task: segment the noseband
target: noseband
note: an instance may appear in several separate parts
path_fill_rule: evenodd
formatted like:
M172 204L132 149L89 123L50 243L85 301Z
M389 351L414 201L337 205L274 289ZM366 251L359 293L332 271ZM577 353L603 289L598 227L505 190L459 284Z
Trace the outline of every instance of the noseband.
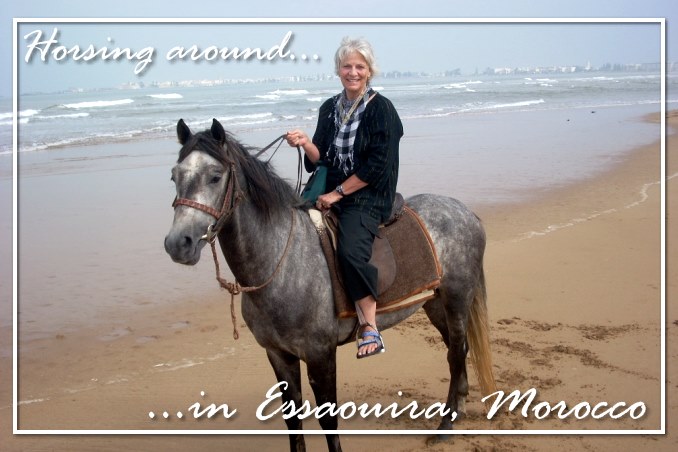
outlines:
M231 162L230 165L229 179L227 183L227 187L222 206L220 212L212 207L206 205L190 199L175 197L172 206L175 210L177 206L182 205L197 209L210 215L215 218L216 222L209 225L206 233L200 238L211 243L215 241L218 234L226 221L233 213L239 201L242 197L242 193L238 186L238 182L235 173L235 163Z

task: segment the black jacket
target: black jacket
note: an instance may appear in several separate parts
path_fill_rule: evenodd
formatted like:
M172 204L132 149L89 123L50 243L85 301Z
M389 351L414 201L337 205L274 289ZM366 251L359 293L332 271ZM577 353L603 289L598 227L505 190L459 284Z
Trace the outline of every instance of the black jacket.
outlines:
M396 191L399 165L399 142L403 134L403 126L396 110L392 103L381 94L377 94L367 105L358 128L354 144L354 152L356 163L354 173L368 185L362 189L343 198L339 203L339 208L357 207L381 222L386 221L390 215ZM312 140L320 152L320 160L326 162L329 166L327 182L327 191L344 182L351 174L347 176L331 164L334 159L334 148L333 143L336 133L334 119L334 107L339 95L324 102L320 108L317 127ZM307 171L312 172L315 167L306 156L305 165Z

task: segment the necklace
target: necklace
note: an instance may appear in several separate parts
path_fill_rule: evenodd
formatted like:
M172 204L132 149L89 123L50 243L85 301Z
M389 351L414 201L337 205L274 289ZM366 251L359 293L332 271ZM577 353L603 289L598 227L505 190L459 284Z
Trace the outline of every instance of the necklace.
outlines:
M345 112L345 107L343 102L341 102L342 116L342 126L346 124L355 111L358 106L360 102L363 98L367 89L367 86L360 94L353 103L351 107L348 112Z

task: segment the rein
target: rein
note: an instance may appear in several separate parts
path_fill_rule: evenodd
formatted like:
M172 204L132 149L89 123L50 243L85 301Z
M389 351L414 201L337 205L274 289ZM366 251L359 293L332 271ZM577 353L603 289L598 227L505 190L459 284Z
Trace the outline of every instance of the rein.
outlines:
M235 313L234 302L235 296L241 293L253 292L264 288L270 284L281 267L289 251L292 240L295 223L295 215L293 209L289 235L283 253L274 270L267 280L256 286L241 286L237 281L229 282L220 276L220 266L216 249L216 240L219 233L225 223L235 211L238 203L243 197L235 172L235 162L230 162L229 179L223 203L220 211L191 199L175 197L171 207L175 208L180 205L197 209L210 215L216 219L215 223L209 225L207 231L200 239L210 243L216 272L216 279L222 288L226 289L231 295L230 309L233 328L233 336L235 340L239 339L239 333L237 327L237 318ZM257 158L277 143L277 146L267 161L272 158L280 147L287 134L283 134L268 145L257 152L253 158ZM302 162L301 149L297 145L298 157L298 175L296 187L296 192L299 193L301 189L302 173Z
M253 292L264 288L271 283L281 267L289 251L292 240L295 223L295 217L294 210L292 210L292 218L289 235L283 253L274 270L267 280L257 286L241 286L237 281L229 282L220 276L220 266L216 249L216 240L211 240L210 244L215 265L216 278L222 288L226 289L231 295L231 301L230 306L233 329L233 336L236 341L239 337L236 322L237 320L234 305L234 297L241 293Z
M269 144L257 152L253 157L257 158L265 152L271 148L277 143L277 146L272 153L268 159L267 162L271 160L280 147L282 143L286 138L287 134L283 134L274 140ZM297 145L296 147L298 152L297 180L296 182L295 189L297 193L301 192L303 169L302 163L303 161L301 147Z

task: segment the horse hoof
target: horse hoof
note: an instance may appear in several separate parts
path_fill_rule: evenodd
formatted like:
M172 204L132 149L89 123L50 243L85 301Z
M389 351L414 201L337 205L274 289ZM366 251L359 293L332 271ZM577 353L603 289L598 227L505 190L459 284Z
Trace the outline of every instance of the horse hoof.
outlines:
M426 446L429 447L444 443L451 443L453 439L453 435L445 434L441 434L433 436L432 436L426 439Z

